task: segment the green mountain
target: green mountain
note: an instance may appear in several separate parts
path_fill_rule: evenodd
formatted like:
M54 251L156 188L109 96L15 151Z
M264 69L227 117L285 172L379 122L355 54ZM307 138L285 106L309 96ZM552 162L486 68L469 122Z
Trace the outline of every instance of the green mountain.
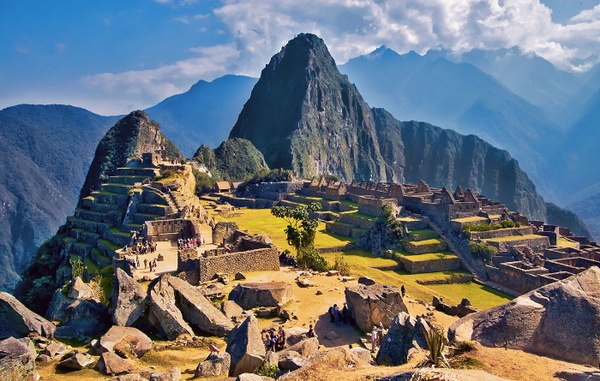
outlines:
M12 291L39 246L53 235L69 214L73 213L77 200L77 192L81 187L93 156L94 148L98 140L114 122L117 118L100 116L80 108L61 105L19 105L0 110L0 167L2 171L0 178L0 265L4 269L0 274L0 290Z
M229 181L244 181L249 177L259 172L269 169L265 161L263 154L248 140L239 138L231 138L222 143L214 150L205 145L200 146L194 155L193 159L197 162L204 171L210 173L212 178L217 180L222 179Z
M292 169L296 177L305 178L322 174L331 174L345 180L355 179L359 180L416 182L422 179L434 186L469 187L533 218L544 219L546 215L545 204L534 185L516 161L505 151L500 150L473 135L466 136L421 122L399 122L383 109L370 109L355 86L337 68L323 41L312 34L300 34L286 45L267 65L229 136L248 139L262 152L269 166Z

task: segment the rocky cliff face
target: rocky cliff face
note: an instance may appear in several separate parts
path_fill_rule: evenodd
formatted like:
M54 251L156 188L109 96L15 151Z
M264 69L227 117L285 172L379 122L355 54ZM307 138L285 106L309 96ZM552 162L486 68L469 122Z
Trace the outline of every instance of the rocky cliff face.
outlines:
M230 137L239 137L248 139L262 152L270 168L292 168L297 176L304 178L318 174L333 173L346 180L354 178L379 180L386 178L385 163L379 151L372 115L369 108L353 85L338 70L323 41L316 36L309 34L300 34L270 60L231 132Z
M537 219L545 219L545 204L528 177L506 151L500 150L473 135L466 136L421 122L399 122L383 109L370 109L354 86L338 70L323 41L312 34L300 34L274 56L264 70L230 135L248 139L262 152L270 168L291 168L297 177L306 178L323 174L332 174L344 179L405 182L417 182L422 179L435 187L468 187L493 199L497 199L513 209Z
M145 112L141 111L133 111L114 125L100 141L96 149L95 154L79 198L82 199L90 194L93 190L97 190L102 180L106 178L108 174L125 165L131 159L141 158L142 153L147 152L154 152L165 146L167 140L160 131L160 126L155 122L150 120Z

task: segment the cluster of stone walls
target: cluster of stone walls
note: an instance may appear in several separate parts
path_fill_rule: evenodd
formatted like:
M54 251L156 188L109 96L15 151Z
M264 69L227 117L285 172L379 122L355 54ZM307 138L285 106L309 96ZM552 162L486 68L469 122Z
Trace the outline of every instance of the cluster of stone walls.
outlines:
M157 241L164 240L171 240L186 237L192 237L198 234L197 230L191 220L181 219L172 219L168 220L159 220L147 221L145 222L146 228L146 235L147 237Z
M403 256L399 255L395 255L394 258L402 263L403 267L411 274L435 272L456 270L456 269L460 268L461 264L459 257L452 257L432 260L420 261L413 261L408 257Z
M296 192L304 187L304 183L301 181L291 181L289 182L265 182L257 184L251 184L246 187L246 193L251 195L256 198L278 201L283 200L287 194Z
M514 262L511 263L504 263L498 268L492 266L486 265L486 271L490 280L522 294L551 283L556 280L548 276L548 269L537 267L530 270L523 269L513 266Z
M393 209L397 204L397 200L389 198L380 198L373 196L360 196L358 199L358 212L366 214L372 216L378 216L382 213L382 209L387 205L391 206Z
M532 238L519 240L503 241L496 242L494 241L488 241L488 244L497 248L499 252L508 251L510 247L522 245L528 246L536 252L541 252L548 248L550 244L548 237L543 236L539 236L539 238Z
M237 272L258 271L277 271L280 269L279 262L279 255L275 245L271 247L241 252L230 253L217 256L208 257L199 259L199 281L204 282L212 279L218 273L223 273L232 274Z
M184 249L178 251L178 262L177 271L193 271L198 269L199 263L199 252L195 249Z
M526 226L522 227L514 228L499 229L487 231L474 231L470 232L471 238L473 240L484 239L488 239L512 236L533 234L533 228L530 226Z
M243 198L224 195L220 195L221 200L230 204L236 207L244 207L252 209L257 209L270 208L278 204L278 200L270 200L259 198Z
M238 230L238 225L234 222L220 222L215 225L213 231L212 238L212 242L216 244L222 243L230 237L234 232Z

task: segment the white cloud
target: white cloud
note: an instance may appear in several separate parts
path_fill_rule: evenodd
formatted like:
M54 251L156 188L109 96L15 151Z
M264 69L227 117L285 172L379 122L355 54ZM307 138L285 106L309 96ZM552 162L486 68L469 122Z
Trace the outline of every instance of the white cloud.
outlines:
M235 47L230 45L219 45L208 47L199 47L188 50L197 56L153 69L141 70L134 70L117 73L101 73L83 77L81 81L86 87L102 91L107 95L119 98L125 96L130 104L136 104L138 108L148 107L171 95L185 91L201 78L210 80L230 72L230 65L238 58L239 54ZM128 110L120 110L117 112L125 112Z
M554 24L551 18L551 10L536 0L399 0L381 1L359 0L306 0L300 3L294 0L250 2L242 0L225 0L223 6L215 11L230 30L245 61L240 70L254 73L288 40L300 32L314 32L324 39L335 58L341 63L357 55L367 53L383 43L401 53L411 50L423 53L432 48L442 47L457 52L464 52L476 48L488 49L507 48L518 46L526 53L535 53L549 60L561 68L576 70L579 61L588 59L599 49L600 33L600 6L573 17L568 25Z

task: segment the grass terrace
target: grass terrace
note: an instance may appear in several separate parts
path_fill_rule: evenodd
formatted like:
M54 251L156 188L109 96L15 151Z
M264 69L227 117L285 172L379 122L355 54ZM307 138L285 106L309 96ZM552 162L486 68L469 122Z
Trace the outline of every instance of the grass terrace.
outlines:
M528 235L516 236L511 236L494 238L485 240L485 241L490 242L506 242L517 241L535 239L539 239L543 237L543 236L538 235L534 234L526 234Z
M557 242L557 246L573 248L578 246L578 242L572 241L568 239L561 237L559 237Z

